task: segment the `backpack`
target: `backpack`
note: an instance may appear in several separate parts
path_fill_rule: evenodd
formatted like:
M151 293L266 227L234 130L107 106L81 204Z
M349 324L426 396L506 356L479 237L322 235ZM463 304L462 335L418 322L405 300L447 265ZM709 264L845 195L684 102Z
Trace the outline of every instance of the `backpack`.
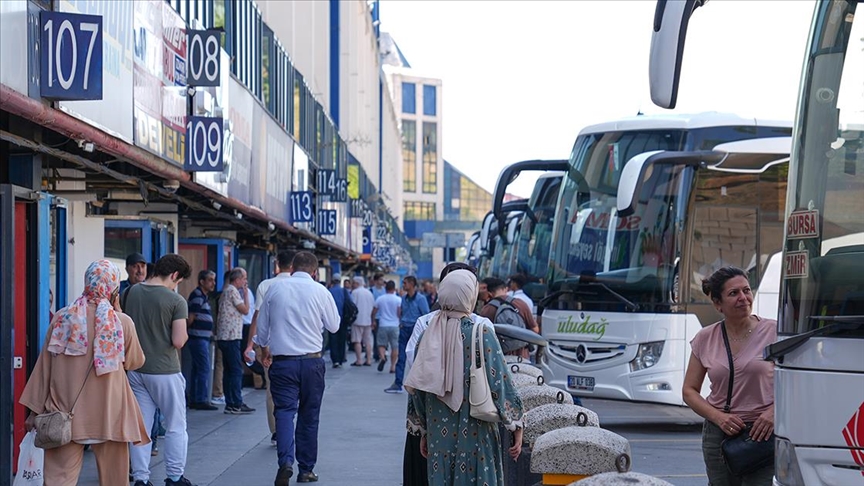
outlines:
M494 298L488 302L496 309L493 323L511 325L525 329L527 324L516 307L513 305L514 297L507 297L503 300L500 298ZM502 351L507 352L518 350L528 345L524 342L502 337L498 337L501 343Z
M342 313L342 322L346 325L350 325L354 323L359 313L359 310L356 305L352 300L347 290L343 288L343 296L344 294Z

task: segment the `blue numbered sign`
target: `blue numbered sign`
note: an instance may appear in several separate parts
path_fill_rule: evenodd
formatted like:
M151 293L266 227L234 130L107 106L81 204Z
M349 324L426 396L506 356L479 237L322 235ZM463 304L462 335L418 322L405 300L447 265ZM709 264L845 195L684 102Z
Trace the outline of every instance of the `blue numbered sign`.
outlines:
M40 36L41 45L40 62L40 93L42 97L58 100L101 100L103 93L103 22L101 16L76 14L47 11L40 11Z
M330 196L337 194L336 181L336 174L335 170L329 169L319 169L317 172L317 187L319 195Z
M220 42L222 33L218 30L187 30L187 64L188 68L187 81L190 86L220 86Z
M337 223L337 210L318 210L318 222L317 227L319 236L329 236L336 235Z
M291 192L289 196L290 214L292 223L300 223L313 222L314 220L313 203L313 193L310 191L302 191L300 192Z
M189 117L187 123L186 146L186 158L184 166L184 170L192 172L222 172L224 168L224 159L222 151L223 145L223 119L215 117Z
M348 202L348 183L347 179L343 178L337 178L335 185L335 193L333 194L335 202Z

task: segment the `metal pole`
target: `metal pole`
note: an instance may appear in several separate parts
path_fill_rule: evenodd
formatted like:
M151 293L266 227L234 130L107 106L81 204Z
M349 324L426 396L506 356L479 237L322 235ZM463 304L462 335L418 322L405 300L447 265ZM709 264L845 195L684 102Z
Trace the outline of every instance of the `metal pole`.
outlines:
M3 184L0 188L0 230L4 236L0 244L0 371L0 418L0 483L8 484L7 479L11 484L13 452L13 410L14 402L13 379L13 339L14 305L13 291L14 285L14 193L11 185Z

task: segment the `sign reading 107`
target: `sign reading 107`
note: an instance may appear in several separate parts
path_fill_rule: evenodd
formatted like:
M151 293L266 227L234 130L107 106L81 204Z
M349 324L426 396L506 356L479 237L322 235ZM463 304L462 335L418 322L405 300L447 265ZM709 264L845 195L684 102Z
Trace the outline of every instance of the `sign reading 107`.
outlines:
M40 11L41 30L40 35L41 48L40 59L40 96L60 100L101 100L103 93L103 31L102 16L64 13L49 11Z

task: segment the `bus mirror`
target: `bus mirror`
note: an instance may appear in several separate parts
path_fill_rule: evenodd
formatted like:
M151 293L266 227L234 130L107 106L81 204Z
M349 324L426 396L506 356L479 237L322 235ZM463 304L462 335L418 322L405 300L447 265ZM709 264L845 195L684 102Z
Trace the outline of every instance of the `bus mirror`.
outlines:
M681 66L689 20L694 10L704 4L706 0L688 0L684 1L658 0L655 11L650 52L649 71L650 90L652 101L659 107L673 109L676 105Z
M678 152L673 151L652 151L639 154L628 160L620 175L616 201L618 216L623 217L633 214L637 200L637 196L641 191L644 178L648 167L655 164L673 164L699 166L707 164L717 164L727 156L726 152L708 151Z

